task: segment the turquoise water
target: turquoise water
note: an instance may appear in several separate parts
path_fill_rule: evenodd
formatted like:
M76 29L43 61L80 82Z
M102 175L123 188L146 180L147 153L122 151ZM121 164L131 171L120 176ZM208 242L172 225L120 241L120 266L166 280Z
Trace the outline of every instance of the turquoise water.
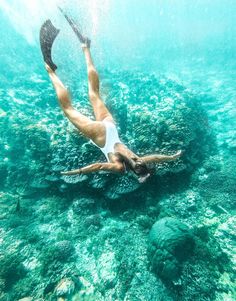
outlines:
M0 300L46 300L147 301L165 300L176 301L235 300L235 233L236 163L235 158L236 100L236 38L235 34L236 2L232 0L202 1L173 0L125 1L120 0L52 1L0 0L0 182ZM142 185L132 175L92 174L87 176L61 177L60 171L81 167L90 163L104 160L102 153L76 131L63 115L58 105L55 94L44 67L39 44L39 31L42 24L48 18L61 30L53 46L53 59L58 67L57 73L69 89L75 108L93 119L92 110L88 101L86 68L79 42L57 7L58 3L76 21L92 41L91 50L101 81L101 95L117 121L120 137L132 150L141 155L155 153L172 154L180 148L185 154L177 161L153 166L152 177Z

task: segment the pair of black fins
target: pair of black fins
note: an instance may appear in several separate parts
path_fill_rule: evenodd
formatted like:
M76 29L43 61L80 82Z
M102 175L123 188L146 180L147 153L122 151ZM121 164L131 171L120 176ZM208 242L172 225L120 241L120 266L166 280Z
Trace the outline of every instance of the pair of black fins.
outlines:
M40 43L41 49L45 63L49 65L49 66L54 72L57 68L57 67L55 63L53 62L52 57L52 47L53 43L60 31L60 30L55 27L52 23L51 20L46 20L43 24L40 30ZM74 32L79 39L81 43L85 43L88 39L82 36L73 20L67 16L61 8L59 6L59 9L62 13L72 28Z

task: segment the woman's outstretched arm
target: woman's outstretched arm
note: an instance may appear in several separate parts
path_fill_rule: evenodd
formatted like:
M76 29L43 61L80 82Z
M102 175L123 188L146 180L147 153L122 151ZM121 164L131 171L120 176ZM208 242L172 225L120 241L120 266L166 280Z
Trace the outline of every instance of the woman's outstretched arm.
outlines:
M73 175L82 174L86 174L99 171L106 171L119 173L123 172L123 168L122 164L112 163L96 163L83 167L82 168L64 172L61 172L62 175Z
M140 159L146 163L157 163L168 162L173 161L177 159L182 155L182 151L180 149L176 154L172 155L165 155L157 154L145 156L140 158Z

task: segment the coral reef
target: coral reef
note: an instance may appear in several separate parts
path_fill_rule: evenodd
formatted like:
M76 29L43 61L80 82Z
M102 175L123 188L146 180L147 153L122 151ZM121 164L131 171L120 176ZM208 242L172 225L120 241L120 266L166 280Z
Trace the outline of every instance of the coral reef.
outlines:
M33 108L29 106L25 108L24 112L20 111L20 105L17 103L10 108L14 113L10 120L7 114L0 119L0 132L2 139L0 147L2 160L0 172L4 181L1 185L10 186L20 193L20 197L34 196L50 190L67 193L72 190L76 190L81 187L98 190L107 198L113 200L121 198L125 194L134 193L140 186L136 179L129 176L123 177L100 175L60 177L60 171L75 168L97 161L104 160L98 149L88 143L72 128L66 133L67 124L60 113L58 107L53 113L50 109L42 120L39 116L46 113L39 106L37 116L32 114ZM156 152L171 154L180 148L185 151L181 159L173 163L158 165L156 174L160 176L171 173L190 172L208 155L213 146L213 137L209 128L206 114L203 110L199 99L186 88L178 83L167 78L158 78L154 75L148 76L138 73L134 75L129 73L117 72L115 77L113 74L112 90L118 92L120 88L119 83L124 80L130 83L123 96L127 110L133 114L116 115L121 104L111 92L108 96L107 106L112 101L112 108L120 129L121 138L132 149L140 154L148 154ZM81 109L86 100L82 100L77 109ZM40 83L46 91L50 89L44 83ZM139 95L138 101L134 101L135 95ZM52 114L57 115L58 119L52 118ZM4 112L10 109L3 106ZM148 90L139 88L149 86ZM81 86L81 95L85 87ZM26 95L26 101L30 96Z
M1 106L0 117L0 207L1 258L0 268L0 299L4 301L25 299L43 301L65 298L74 300L119 301L125 300L212 301L225 299L234 300L234 272L232 268L235 257L233 249L234 223L231 212L236 208L233 200L235 193L235 162L230 156L234 153L233 134L222 130L220 136L213 132L214 123L222 122L213 117L212 102L222 101L210 95L213 90L200 92L191 81L183 85L179 80L164 76L115 70L111 72L106 71L110 88L105 100L117 120L122 140L130 147L141 155L156 152L172 154L179 148L185 151L183 157L178 161L156 166L156 171L146 184L141 185L131 175L121 176L109 174L97 174L85 176L61 177L60 172L105 159L98 149L88 142L65 120L56 103L52 88L43 76L38 75L34 90L31 83L23 75L15 80L14 89L3 95L6 100ZM81 79L81 86L75 90L80 97L80 102L74 104L80 111L91 117L91 109L88 105L86 83ZM22 81L26 84L23 90Z

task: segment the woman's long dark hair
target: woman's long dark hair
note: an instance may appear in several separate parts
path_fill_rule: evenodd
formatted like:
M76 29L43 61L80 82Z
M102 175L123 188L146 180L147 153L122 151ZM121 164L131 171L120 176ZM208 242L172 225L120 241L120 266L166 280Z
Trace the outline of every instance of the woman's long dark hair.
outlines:
M118 152L115 154L119 157L120 161L124 163L127 170L129 170L133 172L139 177L140 181L143 181L141 180L142 178L144 182L148 176L149 177L151 173L151 171L148 167L146 163L142 161L137 158L130 158Z

